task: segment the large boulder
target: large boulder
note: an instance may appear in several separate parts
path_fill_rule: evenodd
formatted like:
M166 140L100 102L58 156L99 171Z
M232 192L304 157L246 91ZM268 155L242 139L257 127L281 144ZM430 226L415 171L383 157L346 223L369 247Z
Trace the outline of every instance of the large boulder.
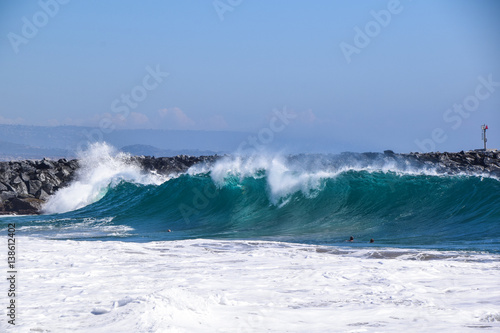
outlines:
M19 197L20 197L24 198L29 197L28 189L25 183L21 181L20 183L15 183L11 184L11 185Z
M35 167L38 169L54 169L54 162L50 160L44 159L40 161L38 161L35 165Z
M0 183L0 192L8 191L10 186L8 188L7 185L1 182Z
M19 198L15 197L5 203L4 202L5 210L17 213L18 214L39 214L42 207L43 201L39 199L33 198Z
M40 190L42 186L42 182L38 180L30 180L27 182L28 188L28 192L30 195L34 195Z

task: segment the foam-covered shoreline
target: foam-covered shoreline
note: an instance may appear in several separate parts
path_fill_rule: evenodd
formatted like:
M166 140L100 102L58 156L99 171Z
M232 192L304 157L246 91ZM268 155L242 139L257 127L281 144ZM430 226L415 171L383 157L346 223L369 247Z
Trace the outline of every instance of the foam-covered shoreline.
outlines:
M0 162L0 214L40 214L43 204L60 189L66 187L77 178L77 172L82 166L81 160L68 160L64 159L54 160L45 159L36 161L30 160L22 161ZM454 153L449 152L396 154L391 151L386 151L382 153L353 153L339 154L337 160L341 161L358 160L366 164L376 164L381 161L386 164L410 165L417 169L431 169L438 173L447 174L471 174L488 176L500 178L500 151L473 151ZM198 164L212 164L221 156L192 156L180 155L173 157L166 157L134 156L122 155L123 162L138 166L145 173L151 172L164 176L181 173Z
M141 243L109 241L58 241L21 237L19 241L20 251L19 268L23 275L19 291L20 314L15 325L20 331L135 332L167 331L178 332L303 332L353 332L372 331L395 332L418 332L427 331L454 332L475 329L499 330L500 326L498 279L499 275L499 255L475 253L422 251L377 248L363 249L342 248L276 242L193 240ZM0 327L7 329L5 320L0 322ZM430 261L427 256L439 256Z

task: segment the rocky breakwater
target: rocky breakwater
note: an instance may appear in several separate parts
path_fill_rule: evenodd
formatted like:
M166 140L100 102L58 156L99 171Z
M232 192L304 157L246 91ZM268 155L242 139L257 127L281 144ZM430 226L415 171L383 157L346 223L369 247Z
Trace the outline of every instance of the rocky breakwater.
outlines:
M71 160L61 159L57 161L42 159L44 160L34 161L30 160L22 161L0 162L0 214L38 214L43 203L54 193L60 188L69 183L72 179L75 171L79 166L77 160Z
M76 172L80 167L80 162L76 160L68 160L64 159L54 160L45 159L36 161L29 160L23 161L0 162L0 215L11 214L40 214L43 203L59 189L68 185L76 176ZM179 156L158 158L146 156L134 156L127 158L125 162L136 164L146 172L154 172L164 175L175 174L183 172L193 165L200 163L213 163L219 156L203 156L199 157L180 155Z
M139 165L144 171L155 172L162 175L176 174L184 172L194 165L202 163L209 165L221 157L217 155L209 156L199 156L179 155L174 157L161 157L157 158L148 156L133 156L130 158L131 162Z
M420 164L433 169L440 173L449 174L461 174L459 173L492 176L500 178L500 151L494 150L489 151L472 151L453 153L446 152L440 153L420 153L400 154L411 161L415 161Z

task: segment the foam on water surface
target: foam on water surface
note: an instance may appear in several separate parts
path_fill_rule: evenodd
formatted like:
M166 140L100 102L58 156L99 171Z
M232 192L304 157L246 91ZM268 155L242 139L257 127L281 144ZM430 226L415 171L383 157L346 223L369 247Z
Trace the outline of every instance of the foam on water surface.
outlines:
M184 240L180 241L141 243L86 241L55 241L24 237L18 239L18 310L16 331L63 332L259 332L374 332L426 331L461 332L479 328L500 329L500 255L486 253L408 250L391 248L362 249L257 241ZM0 287L6 291L6 282L3 278ZM2 331L8 328L2 320Z

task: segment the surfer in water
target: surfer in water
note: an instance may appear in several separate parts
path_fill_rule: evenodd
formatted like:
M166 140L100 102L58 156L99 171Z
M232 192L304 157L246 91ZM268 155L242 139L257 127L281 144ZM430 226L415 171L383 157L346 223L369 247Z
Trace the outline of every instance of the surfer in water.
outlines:
M354 237L352 236L350 236L349 240L346 240L346 242L353 242L354 241Z

